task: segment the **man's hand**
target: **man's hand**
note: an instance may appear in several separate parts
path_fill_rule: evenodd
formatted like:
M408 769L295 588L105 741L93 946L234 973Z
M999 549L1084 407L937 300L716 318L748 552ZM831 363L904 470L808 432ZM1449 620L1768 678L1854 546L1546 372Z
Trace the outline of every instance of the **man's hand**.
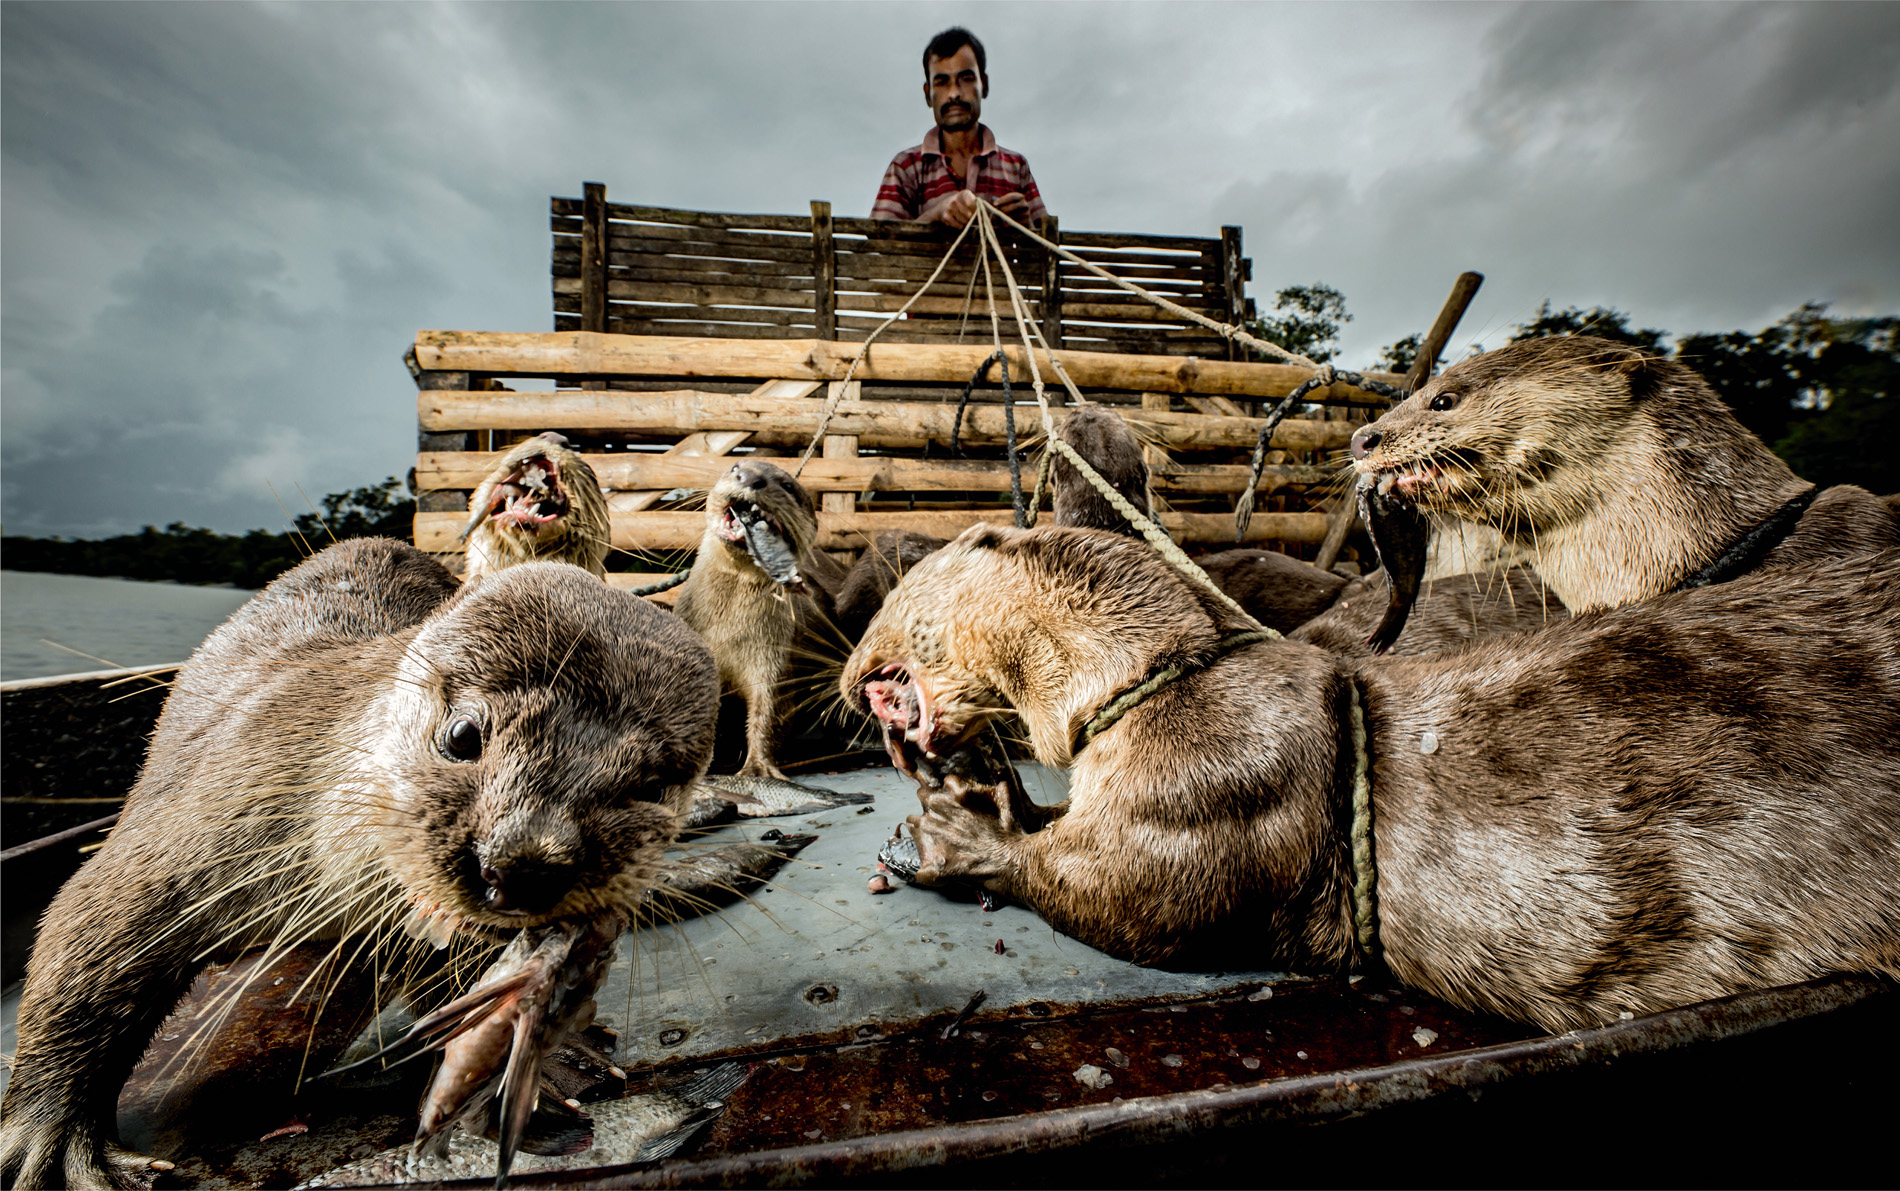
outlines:
M952 227L962 229L975 217L978 198L972 191L962 190L948 195L922 214L924 220L940 220ZM1012 192L993 199L985 199L998 209L1014 216L1020 216L1027 208L1027 200L1021 192Z

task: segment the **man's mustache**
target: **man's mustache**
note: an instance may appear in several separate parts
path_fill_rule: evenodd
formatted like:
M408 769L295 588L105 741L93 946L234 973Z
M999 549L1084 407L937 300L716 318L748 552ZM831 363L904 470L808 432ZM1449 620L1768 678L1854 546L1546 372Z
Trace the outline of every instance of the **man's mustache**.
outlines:
M947 114L954 109L959 109L966 112L970 111L970 105L962 101L951 101L941 106L939 110L940 114Z

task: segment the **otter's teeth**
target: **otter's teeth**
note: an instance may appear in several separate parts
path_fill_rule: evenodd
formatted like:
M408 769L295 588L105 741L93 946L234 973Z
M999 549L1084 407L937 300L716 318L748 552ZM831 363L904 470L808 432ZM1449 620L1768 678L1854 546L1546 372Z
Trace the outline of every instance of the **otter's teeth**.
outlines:
M445 911L437 911L426 924L426 932L424 936L438 951L447 947L454 933L457 923L457 916Z
M1397 473L1389 472L1380 476L1377 483L1377 493L1381 496L1389 496L1393 487L1397 482L1399 477Z

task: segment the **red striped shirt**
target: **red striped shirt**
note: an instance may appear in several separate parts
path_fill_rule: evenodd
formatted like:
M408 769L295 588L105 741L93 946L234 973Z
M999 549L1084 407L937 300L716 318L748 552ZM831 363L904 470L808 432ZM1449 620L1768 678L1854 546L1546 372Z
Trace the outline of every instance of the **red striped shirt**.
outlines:
M971 159L968 178L959 179L951 173L936 127L929 130L921 144L903 151L891 160L871 212L872 219L912 221L937 216L925 214L933 205L961 190L972 189L980 196L996 198L1019 191L1026 200L1027 210L1015 217L1030 225L1047 213L1025 157L999 146L988 126L979 124L980 150Z

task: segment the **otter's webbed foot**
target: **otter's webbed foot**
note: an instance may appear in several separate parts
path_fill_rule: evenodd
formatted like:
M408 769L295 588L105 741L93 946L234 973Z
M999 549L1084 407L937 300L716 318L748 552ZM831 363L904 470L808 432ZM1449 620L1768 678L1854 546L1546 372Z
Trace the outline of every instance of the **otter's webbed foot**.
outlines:
M173 1168L171 1163L121 1148L110 1142L101 1144L76 1135L61 1136L54 1128L31 1129L15 1118L0 1133L0 1185L12 1188L71 1188L75 1191L150 1191L160 1174Z
M1016 870L1016 851L1033 828L1019 806L1027 802L1011 771L1008 778L997 784L974 782L956 774L945 774L939 790L919 789L923 812L906 818L916 855L914 883L932 885L956 882L977 882L994 892L1009 893L1008 880Z

